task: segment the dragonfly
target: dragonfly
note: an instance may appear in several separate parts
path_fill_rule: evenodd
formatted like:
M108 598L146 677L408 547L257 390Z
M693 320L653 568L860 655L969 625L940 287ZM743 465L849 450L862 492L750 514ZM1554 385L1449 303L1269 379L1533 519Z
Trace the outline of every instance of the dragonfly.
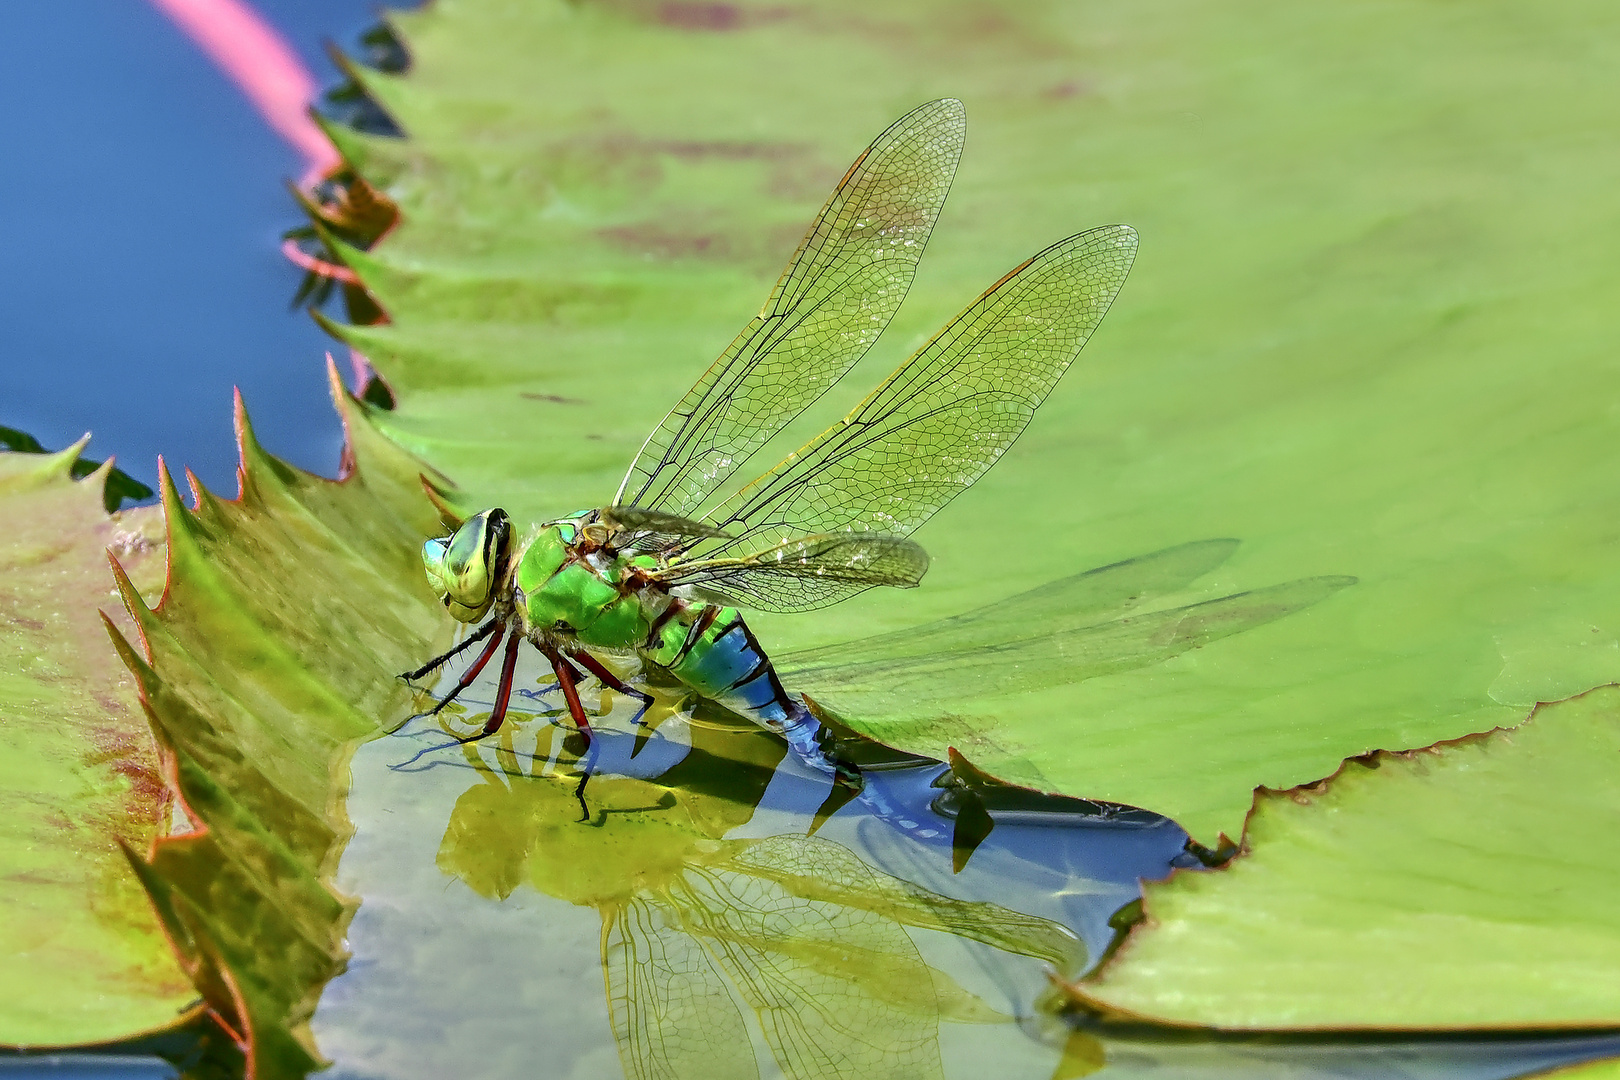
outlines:
M802 701L790 695L741 611L800 612L823 608L876 586L915 588L929 567L929 555L909 534L981 477L1016 440L1108 311L1134 260L1138 238L1128 225L1100 227L1063 239L1016 266L938 332L842 419L728 498L716 495L751 456L837 383L876 341L902 303L954 177L966 129L962 103L944 98L922 105L891 125L855 160L818 214L761 310L649 435L610 503L542 524L521 538L504 509L488 508L465 519L450 536L426 540L421 554L430 586L455 620L480 625L452 649L402 677L419 679L480 642L484 645L453 688L425 715L435 715L470 686L505 644L494 706L481 729L456 741L469 742L498 732L506 717L520 647L527 641L551 664L573 722L589 742L591 728L577 688L592 675L607 688L650 705L652 698L619 678L597 655L635 654L646 666L782 735L804 759L830 769L829 736Z

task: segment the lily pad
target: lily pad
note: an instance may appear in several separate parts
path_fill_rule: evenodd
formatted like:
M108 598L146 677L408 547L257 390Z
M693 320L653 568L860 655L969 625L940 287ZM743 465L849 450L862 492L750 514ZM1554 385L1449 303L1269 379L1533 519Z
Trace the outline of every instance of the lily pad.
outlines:
M326 877L350 832L342 805L348 755L409 692L393 675L438 639L437 606L420 577L417 546L437 522L416 481L420 467L366 428L333 372L333 388L349 434L345 479L333 482L292 469L258 447L239 400L240 492L236 501L222 501L192 480L194 507L187 508L167 472L160 469L160 493L167 526L168 576L161 601L151 608L120 573L123 596L139 634L140 652L115 630L114 641L137 680L185 825L130 859L195 987L246 1055L249 1076L302 1076L320 1063L305 1026L323 985L345 965L343 934L354 903L331 892Z
M117 467L110 467L101 480L105 510L110 514L118 510L124 501L141 501L152 497L152 490ZM0 425L0 451L43 454L50 452L30 434ZM101 468L102 463L79 456L72 462L71 475L76 479L88 476Z
M1092 225L1127 221L1143 236L1138 266L1084 355L997 469L917 535L935 559L922 589L870 594L813 617L760 616L753 627L773 654L924 624L1080 571L1216 535L1243 541L1228 563L1163 603L1176 607L1324 574L1357 576L1357 588L1283 620L1147 665L1002 701L998 710L1055 789L1166 810L1204 839L1236 831L1255 783L1284 788L1326 774L1347 754L1422 745L1511 722L1531 706L1620 678L1620 569L1611 552L1620 495L1607 474L1620 423L1608 407L1614 268L1600 214L1616 159L1600 42L1615 12L1586 2L1525 22L1506 10L1219 7L1026 0L989 9L932 5L555 3L466 2L396 17L415 62L407 76L358 75L409 136L403 143L336 131L349 160L399 204L402 223L369 253L337 248L392 317L390 325L333 329L376 362L399 402L378 424L466 485L469 499L534 520L606 502L644 437L754 311L825 193L863 144L895 117L932 96L964 99L970 131L961 169L906 307L846 385L754 459L761 469L838 413L986 285L1049 241Z
M977 610L905 630L831 646L781 654L777 667L788 687L809 695L819 715L831 712L845 726L886 742L942 758L957 750L970 755L976 765L1004 779L1038 789L1057 787L1041 768L1062 759L1032 736L1018 709L1019 695L1160 664L1219 640L1303 611L1356 582L1350 577L1314 577L1180 606L1161 602L1229 558L1237 542L1214 540L1187 544L1060 579Z
M1563 1068L1539 1074L1525 1080L1615 1080L1620 1077L1620 1058L1611 1058L1605 1060Z
M1346 762L1340 772L1319 784L1257 796L1240 855L1215 873L1181 873L1145 888L1144 919L1100 972L1073 988L1079 1005L1105 1016L1220 1029L1535 1029L1620 1026L1620 930L1612 903L1620 878L1611 854L1620 819L1620 790L1613 781L1620 758L1620 687L1605 687L1538 710L1519 726L1418 751L1379 754Z
M74 482L83 442L55 455L0 452L0 614L8 654L0 668L0 709L7 741L0 768L0 984L14 989L0 1000L0 1045L46 1046L118 1039L181 1023L196 995L173 957L138 883L130 876L118 842L147 846L168 824L170 804L133 681L107 642L95 609L117 605L106 563L109 550L126 563L135 586L151 596L162 580L163 540L156 511L142 508L108 516L102 504L110 463Z

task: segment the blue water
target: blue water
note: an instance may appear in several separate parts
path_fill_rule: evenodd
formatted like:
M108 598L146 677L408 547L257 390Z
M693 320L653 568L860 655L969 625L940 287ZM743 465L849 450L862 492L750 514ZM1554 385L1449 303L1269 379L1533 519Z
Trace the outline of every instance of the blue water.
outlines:
M53 450L93 431L92 456L116 455L121 467L150 486L160 452L172 466L189 466L212 488L235 494L231 390L240 385L262 441L303 468L334 474L342 435L327 398L323 354L335 344L289 302L301 275L279 255L280 234L301 219L282 181L302 174L305 165L199 50L144 0L14 0L0 6L0 136L7 164L0 181L0 425L25 430ZM338 80L321 42L349 43L376 18L372 0L259 0L258 5L325 84Z

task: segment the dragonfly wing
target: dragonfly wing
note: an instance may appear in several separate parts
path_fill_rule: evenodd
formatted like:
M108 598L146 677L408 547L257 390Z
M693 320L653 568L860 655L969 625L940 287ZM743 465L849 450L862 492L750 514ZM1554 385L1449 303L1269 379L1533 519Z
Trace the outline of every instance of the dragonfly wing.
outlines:
M923 105L889 127L853 164L816 219L764 307L650 435L621 485L614 502L689 516L750 455L837 382L880 335L903 300L954 175L966 129L962 103L947 98Z
M613 546L635 553L667 554L677 552L691 545L694 539L724 538L726 534L708 524L670 514L633 507L606 507L601 510L601 520L615 530Z
M913 656L903 656L850 663L820 663L797 666L787 659L776 666L788 688L803 691L858 720L925 720L941 708L953 708L964 701L1061 685L1156 664L1185 652L1300 611L1354 583L1354 577L1309 578L1161 611L1130 615L1104 622L1024 639L978 645Z
M797 668L828 667L941 653L962 648L1001 644L1109 621L1156 597L1185 587L1226 561L1239 544L1235 539L1213 539L1191 542L1061 578L966 613L898 631L779 655L777 661Z
M793 1080L830 1080L850 1076L895 1078L899 1080L944 1080L938 1044L940 1011L932 974L900 923L880 913L840 904L802 899L750 868L721 866L685 874L679 902L686 922L757 1015L765 1040L785 1075ZM830 843L798 836L781 854L792 858L801 847Z
M1062 924L985 901L966 901L944 896L916 884L873 869L841 845L828 842L807 846L808 838L785 835L766 839L739 852L732 864L776 881L801 899L830 902L887 915L904 924L943 932L987 944L1005 952L1045 959L1067 977L1077 977L1085 965L1087 952L1079 938Z
M636 1080L758 1080L759 1071L740 1009L702 946L680 926L676 913L641 896L605 918L601 947L611 1023L627 1078Z
M772 612L792 612L809 610L842 600L874 586L915 587L929 566L929 558L922 547L909 539L861 533L834 533L788 539L742 557L678 562L655 578L666 584L688 586L729 597L741 606Z
M735 537L713 550L748 550L787 535L858 530L905 536L980 477L1015 440L1106 313L1135 258L1136 234L1127 226L1107 226L1060 241L1015 269L966 309L846 417L704 518Z
M624 507L615 506L606 508L601 512L602 520L620 530L632 533L648 533L681 537L726 537L725 533L709 524L681 517L674 514L628 506Z

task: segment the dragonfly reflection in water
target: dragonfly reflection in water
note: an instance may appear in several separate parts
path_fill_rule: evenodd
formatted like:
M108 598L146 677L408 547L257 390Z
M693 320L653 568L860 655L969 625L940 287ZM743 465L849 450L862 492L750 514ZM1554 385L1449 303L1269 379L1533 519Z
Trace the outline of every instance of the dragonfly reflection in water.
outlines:
M789 1078L877 1077L924 1080L942 1077L940 1022L994 1024L1014 1019L923 959L907 928L941 932L1001 955L1029 957L1071 977L1084 966L1088 950L1063 924L983 900L956 899L876 869L841 843L803 833L728 839L749 823L774 780L779 803L785 747L780 741L704 705L681 739L659 748L668 720L651 737L629 726L624 705L598 729L591 825L576 821L572 779L583 767L584 742L567 724L565 703L554 701L552 724L529 724L461 753L480 778L458 798L439 850L439 867L487 898L501 900L524 887L598 911L602 919L600 950L610 1024L627 1077L755 1078L761 1075L749 1029L756 1030L775 1065ZM651 780L612 774L616 766L652 768L673 756L676 763ZM1179 832L1165 822L1162 849L1172 851ZM910 806L909 814L945 825L924 806ZM649 739L634 762L627 759L633 743ZM800 773L798 782L814 785L814 773ZM1003 878L1001 896L1016 892Z
M714 706L673 680L646 685L658 700L639 727L633 700L604 690L592 704L593 742L574 730L559 682L535 672L515 681L515 718L493 739L400 761L407 771L475 768L481 780L459 796L438 855L440 868L492 900L530 889L600 911L610 1018L627 1076L757 1076L744 1018L752 1015L780 1069L791 1077L939 1075L938 1024L1010 1014L1032 1026L1041 978L1015 974L1017 956L1072 974L1109 944L1111 915L1138 896L1137 882L1206 856L1171 821L1147 812L981 783L971 770L898 754L849 734L838 752L858 762L864 781L858 794L797 763L781 739ZM1300 610L1351 583L1349 578L1312 578L1206 600L1196 582L1231 556L1237 542L1207 539L1066 577L967 614L843 646L784 655L781 666L788 685L814 692L878 731L951 718L955 740L1020 779L1041 780L1006 730L971 719L1017 709L1017 692L1147 665ZM919 958L906 928L941 931L978 948L975 970L936 977ZM497 688L487 677L455 705L459 725L479 724L494 707ZM580 822L574 784L594 772L587 824ZM963 989L964 982L997 990L993 1006ZM428 740L440 729L429 726L405 737Z

